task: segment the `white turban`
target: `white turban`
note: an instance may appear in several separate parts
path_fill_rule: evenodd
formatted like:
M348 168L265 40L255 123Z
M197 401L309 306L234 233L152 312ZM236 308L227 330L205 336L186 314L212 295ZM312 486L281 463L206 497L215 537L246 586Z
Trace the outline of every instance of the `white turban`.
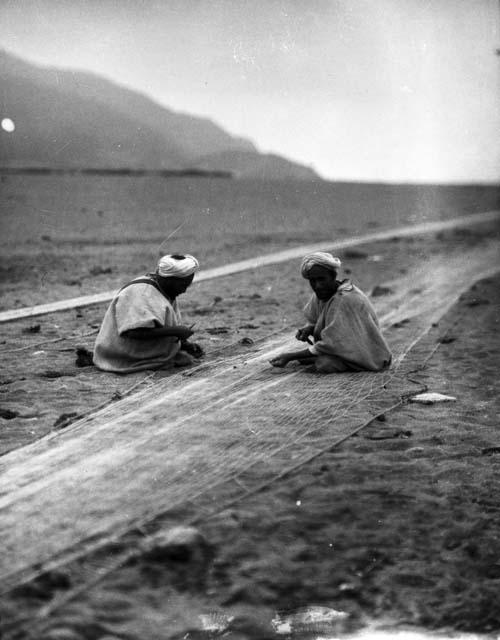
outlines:
M160 258L157 265L156 273L162 277L169 277L184 278L192 275L199 269L199 262L191 255L187 254L183 255L174 254L172 255L166 255Z
M341 261L330 253L318 251L307 255L302 259L301 268L301 275L307 279L309 271L315 266L318 266L337 272L341 265Z

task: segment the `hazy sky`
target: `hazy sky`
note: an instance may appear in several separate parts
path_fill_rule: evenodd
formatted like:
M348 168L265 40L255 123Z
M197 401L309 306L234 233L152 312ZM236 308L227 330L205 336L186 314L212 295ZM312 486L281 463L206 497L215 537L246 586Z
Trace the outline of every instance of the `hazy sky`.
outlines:
M262 151L279 153L313 167L326 178L395 181L500 181L500 56L494 52L500 47L500 5L498 0L0 0L0 47L40 64L90 70L145 93L171 109L209 117L230 132L250 138Z

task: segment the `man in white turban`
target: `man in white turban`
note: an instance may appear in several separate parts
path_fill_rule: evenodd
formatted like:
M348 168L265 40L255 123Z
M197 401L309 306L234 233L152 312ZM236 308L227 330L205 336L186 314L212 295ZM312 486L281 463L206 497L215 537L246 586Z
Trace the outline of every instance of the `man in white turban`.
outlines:
M271 360L272 366L281 367L294 360L313 364L318 372L325 373L366 370L379 371L390 365L391 355L389 348L381 332L374 308L365 294L348 280L338 281L337 276L341 263L339 259L326 252L316 252L305 256L301 263L301 275L308 280L314 293L304 309L308 324L298 330L296 336L298 340L310 343L310 348L281 354Z
M190 286L199 267L198 261L191 255L172 254L160 258L155 272L135 279L124 286L115 296L106 312L94 349L94 364L102 370L120 373L128 373L146 369L156 369L174 366L184 366L192 363L194 358L203 355L201 348L196 344L187 341L193 334L191 327L183 325L177 299Z

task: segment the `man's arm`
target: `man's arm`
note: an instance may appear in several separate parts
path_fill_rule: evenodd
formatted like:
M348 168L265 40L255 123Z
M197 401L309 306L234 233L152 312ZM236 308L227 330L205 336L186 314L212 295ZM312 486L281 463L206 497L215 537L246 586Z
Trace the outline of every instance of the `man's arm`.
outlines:
M122 333L123 336L139 340L153 340L162 337L175 337L181 340L186 340L195 333L190 329L192 328L182 325L175 325L171 326L163 327L140 328L130 329Z

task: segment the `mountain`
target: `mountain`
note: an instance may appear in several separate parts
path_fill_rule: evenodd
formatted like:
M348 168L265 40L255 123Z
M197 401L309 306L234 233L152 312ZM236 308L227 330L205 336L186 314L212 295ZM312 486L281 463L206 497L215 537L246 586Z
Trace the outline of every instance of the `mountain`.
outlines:
M250 151L240 150L226 150L201 157L193 166L203 170L212 170L216 168L223 171L231 171L237 177L247 177L276 180L283 179L312 180L318 179L318 175L310 168L296 163L274 154L258 154Z
M0 128L0 166L18 167L89 168L173 169L230 170L240 177L291 178L319 179L312 170L280 157L260 154L251 141L233 136L208 119L175 112L160 105L144 95L87 72L39 67L0 50L0 119L9 118L15 123L15 132L9 133Z

